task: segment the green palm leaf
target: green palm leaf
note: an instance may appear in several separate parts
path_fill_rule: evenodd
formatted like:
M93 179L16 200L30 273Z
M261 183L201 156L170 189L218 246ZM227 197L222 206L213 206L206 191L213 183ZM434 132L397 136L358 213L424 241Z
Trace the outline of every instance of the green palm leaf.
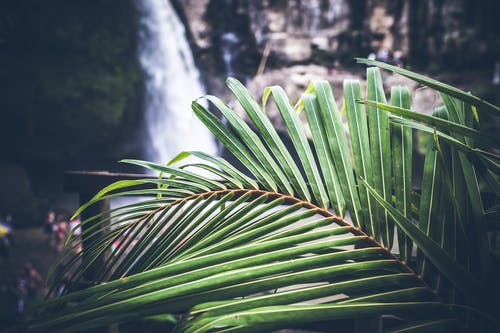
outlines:
M324 209L329 207L329 200L323 185L323 183L313 155L306 136L304 128L297 114L294 110L282 88L277 86L273 86L265 90L263 99L264 105L268 95L272 94L289 133L292 141L297 151L300 160L301 160L305 173L313 192L315 199Z
M411 193L413 189L412 182L412 154L413 150L412 137L412 129L401 125L393 124L391 131L393 172L394 184L395 207L406 217L411 217ZM391 94L391 105L398 107L410 109L410 94L408 88L401 86L392 87ZM398 229L397 233L400 256L402 260L411 261L413 245L410 238L406 236L402 230Z
M326 326L340 328L347 323L362 322L367 331L421 332L458 329L463 319L445 303L476 307L475 315L466 317L493 331L492 319L476 319L477 314L490 318L498 305L494 277L489 249L481 242L498 211L496 206L485 209L479 186L480 176L491 186L498 184L498 155L487 149L492 140L472 128L473 107L451 98L446 93L478 106L492 109L489 104L412 73L403 74L440 89L445 106L437 111L449 115L449 119L420 115L411 111L408 89L396 86L391 93L391 105L386 105L379 69L369 68L367 95L364 99L358 81L345 81L343 92L351 149L329 84L325 81L313 81L298 104L305 109L307 124L303 123L281 87L270 87L264 91L262 108L241 83L231 78L226 82L249 117L248 123L218 98L206 95L217 111L212 111L193 101L193 111L247 170L239 170L224 159L199 152L182 152L165 166L138 160L123 161L155 171L159 176L115 183L98 192L77 214L91 206L117 196L146 195L146 199L104 212L83 221L82 239L86 242L85 253L79 251L80 238L69 239L63 256L53 274L54 291L59 280L69 277L66 294L44 301L21 328L36 331L81 331L114 323L172 314L177 321L176 330L188 332L222 331L261 332L288 328L321 330ZM412 190L412 129L432 133L434 140L425 161L421 195ZM272 95L291 139L290 152L263 109ZM92 281L86 281L87 273L98 260L105 262ZM390 252L395 232L398 236L399 258ZM183 164L187 156L197 156L198 162ZM416 266L412 254L413 243L418 249ZM74 286L89 282L93 285L81 290ZM474 142L486 146L484 150L474 147ZM450 210L441 209L440 202L449 205ZM311 129L311 138L307 138L305 126ZM213 176L202 176L199 170L207 171ZM368 116L362 102L367 99ZM226 121L221 120L214 112L220 113Z
M233 78L227 78L227 84L230 89L235 95L254 124L261 134L265 141L272 151L280 164L283 168L285 173L297 192L306 200L310 200L310 194L305 181L302 176L296 164L272 124L258 104L250 93L240 82Z
M382 62L360 58L355 58L356 62L379 67L389 70L407 77L415 81L423 84L436 90L474 105L476 105L496 115L500 113L500 108L473 95L463 91L457 88L427 77L396 66L390 65Z
M366 113L363 105L359 101L361 98L361 89L359 81L349 80L344 81L344 98L348 123L355 169L358 177L365 179L370 183L374 182L370 149L369 143L369 136ZM376 221L375 209L374 204L370 198L366 189L361 185L359 189L359 193L360 201L363 207L364 215L363 222L369 225L362 224L362 229L372 236L375 237L380 234L379 222Z
M324 126L328 141L328 146L336 168L346 205L354 224L358 227L363 224L361 212L361 205L352 166L350 159L350 155L341 118L336 106L331 87L327 81L320 80L312 83L311 90L317 97L320 108L321 116L321 120Z
M203 230L190 231L192 227L199 226L198 219L210 200L199 200L203 197L220 200L233 190L223 190L195 195L184 205L185 199L164 206L161 210L178 212L176 206L182 205L184 212L172 220L172 241L165 245L166 251L158 256L169 259L157 268L140 273L135 273L126 279L117 279L122 272L111 282L76 292L52 301L42 311L48 318L31 326L32 330L62 329L77 330L105 324L116 320L116 315L137 318L171 311L177 313L205 301L218 301L246 295L252 300L255 293L278 289L274 298L270 296L266 299L256 298L258 306L273 304L290 304L282 300L292 297L306 301L328 296L343 294L342 299L368 297L382 291L403 289L426 286L417 276L409 277L409 270L384 249L356 229L350 226L327 211L302 201L274 193L252 190L238 190L235 195L245 199L244 206L249 208L247 212L216 224L217 215L207 219L207 223L213 223L211 231L226 229L211 245L202 249L183 247L186 235L194 237ZM327 283L320 291L290 294L286 287L304 283L309 284ZM386 281L381 288L369 288L366 281L377 277ZM273 213L261 206L278 200L280 204ZM435 297L429 289L428 296L420 300L422 306ZM226 205L220 212L236 213L231 205ZM403 297L399 302L392 305L398 314L397 305L407 306ZM148 256L148 249L144 249L139 260ZM127 256L137 259L138 253L131 251ZM289 233L296 228L302 230L299 234ZM236 312L247 306L238 305ZM143 219L143 224L147 225L151 220ZM305 232L304 226L314 227ZM153 223L162 223L156 217ZM67 307L57 311L64 303ZM294 210L294 214L290 215L290 207ZM163 216L160 210L156 215ZM408 300L415 301L409 296Z
M321 122L320 106L315 95L309 94L304 94L302 98L306 112L307 118L312 134L313 140L321 168L324 174L324 181L328 192L330 196L330 201L334 209L340 217L344 217L345 201L342 192L338 175L336 171L334 162L331 151L328 148L328 141L325 129Z
M476 142L492 148L500 148L500 144L498 139L482 133L474 129L456 122L431 116L416 112L411 112L409 104L404 107L399 107L396 105L388 105L367 100L366 104L370 105L397 115L404 116L405 118L415 120L426 124L443 132L453 132L475 140Z
M392 196L391 189L391 160L386 157L391 155L389 118L387 112L372 106L368 106L370 145L372 154L373 178L373 183L378 192L382 194L383 198L387 201ZM371 67L367 69L367 99L386 104L386 100L379 69L375 67ZM381 235L383 244L390 249L392 248L393 238L393 226L386 211L382 209L377 209L376 215L376 219L380 225Z
M492 300L492 296L482 286L479 281L472 276L465 268L457 264L436 242L429 238L425 231L416 226L388 203L371 187L367 185L371 193L378 202L385 207L401 228L410 236L420 249L435 266L453 282L456 287L460 289L463 294L467 296L470 302L475 305L485 304L484 300L489 300L486 304L495 304L496 301Z

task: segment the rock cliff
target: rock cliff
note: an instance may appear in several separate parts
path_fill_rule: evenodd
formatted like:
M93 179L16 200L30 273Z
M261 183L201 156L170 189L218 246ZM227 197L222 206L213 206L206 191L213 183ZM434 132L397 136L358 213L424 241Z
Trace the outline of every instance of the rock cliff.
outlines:
M301 90L303 85L320 72L322 78L331 79L332 83L354 75L362 80L363 68L352 66L352 58L356 56L367 56L371 53L382 61L395 62L427 71L470 70L486 75L480 79L488 83L495 62L499 56L498 44L500 26L495 23L495 13L500 12L500 2L492 0L482 1L482 7L470 0L423 0L419 1L401 0L255 0L251 1L235 0L174 0L188 28L194 52L201 70L204 74L209 92L222 96L227 92L222 81L227 76L234 76L247 83L256 94L261 93L261 87L271 84L285 85L292 95ZM420 104L432 110L433 96L427 97L416 97Z
M492 0L481 1L481 6L470 0L423 0L419 1L401 0L293 0L289 1L271 0L244 1L240 0L175 0L179 9L183 12L196 49L205 51L220 47L220 35L233 31L246 49L238 51L240 58L263 54L267 46L270 50L269 65L281 67L285 65L316 62L322 64L334 60L347 61L354 56L366 56L371 52L390 57L398 50L398 55L419 66L438 65L442 67L479 66L492 66L499 51L499 28L494 14L500 12L500 2Z

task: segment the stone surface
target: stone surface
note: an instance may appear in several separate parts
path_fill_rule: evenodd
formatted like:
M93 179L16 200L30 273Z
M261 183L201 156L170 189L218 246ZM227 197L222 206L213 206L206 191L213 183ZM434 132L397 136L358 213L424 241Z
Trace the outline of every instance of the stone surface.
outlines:
M366 56L371 52L377 53L381 50L387 51L390 57L396 50L404 58L421 66L439 65L443 68L467 65L492 66L499 54L499 28L494 13L500 11L500 1L486 0L481 6L477 6L473 0L421 0L417 1L403 0L298 0L283 1L273 0L233 1L201 0L175 0L183 10L188 21L189 29L198 48L207 49L217 47L210 35L217 32L213 27L220 24L220 12L227 11L224 24L238 27L241 38L255 43L255 52L262 54L268 41L272 40L276 46L272 48L270 58L274 58L278 67L295 63L317 62L332 57L346 62L356 56ZM318 50L329 53L329 57L317 57Z
M472 81L454 77L444 81L473 92L479 86L483 87L491 80L487 71L492 71L495 58L500 58L498 26L491 13L500 8L500 2L486 0L483 9L477 8L472 0L307 0L256 0L250 1L236 0L225 2L214 0L176 0L183 9L197 48L206 48L197 58L205 76L209 92L228 100L232 98L224 84L225 74L222 69L216 34L222 29L234 29L245 48L234 57L235 76L247 85L259 98L265 86L277 84L282 86L295 102L311 80L317 78L328 79L333 85L335 96L340 107L343 78L356 77L363 82L365 70L357 65L354 70L359 74L348 72L354 56L366 57L371 51L390 62L396 50L402 58L403 64L413 70L432 73L435 68L441 72L462 67L467 64L475 64L481 68L483 77ZM400 76L383 72L385 85L405 84L411 88L414 109L429 114L442 102L436 93ZM263 74L255 76L260 63ZM272 113L271 117L279 123L279 115ZM467 77L476 77L470 72ZM270 52L265 55L266 47Z
M182 9L188 23L187 26L193 38L195 43L198 48L205 49L211 47L211 41L210 36L212 32L211 27L206 21L204 17L210 0L185 0L183 1L178 1L178 4L182 6Z

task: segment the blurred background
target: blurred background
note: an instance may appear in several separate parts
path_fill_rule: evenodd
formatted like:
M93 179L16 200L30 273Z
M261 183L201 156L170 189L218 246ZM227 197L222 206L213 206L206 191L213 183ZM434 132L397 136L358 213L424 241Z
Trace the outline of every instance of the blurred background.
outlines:
M66 1L62 0L2 1L0 5L0 212L13 214L17 226L41 224L48 208L73 210L77 204L75 197L62 192L62 171L71 169L90 170L136 171L116 162L122 158L146 158L163 163L181 150L191 147L215 152L216 147L203 136L193 138L190 109L190 101L205 93L221 96L227 101L232 100L223 82L227 76L237 77L258 95L267 84L281 84L292 98L297 98L312 78L326 78L339 87L345 77L363 77L364 68L353 64L353 56L372 57L419 71L471 91L493 103L498 103L500 28L498 21L500 2L493 0L386 0L310 0L306 1L258 0L247 1L233 0L126 0L119 3L109 0ZM423 96L420 108L432 110L433 96Z
M0 323L12 322L20 312L20 295L26 290L18 281L32 282L37 294L43 294L43 282L36 275L44 276L58 252L71 223L67 220L79 203L78 194L64 191L64 170L107 170L115 172L144 172L117 162L124 158L140 158L165 163L182 150L201 150L214 154L223 154L212 137L194 117L190 109L191 101L206 93L217 95L232 105L232 98L225 86L225 77L237 77L259 98L265 86L281 84L293 100L297 100L312 79L328 79L333 86L337 103L342 104L342 81L346 78L357 78L363 82L365 69L353 62L353 57L368 57L420 72L461 88L498 105L500 77L500 0L258 0L120 0L24 0L0 2L0 234L2 255L0 259L2 308L6 304ZM384 72L384 80L391 85L399 83L410 85L413 96L413 109L430 113L439 102L435 94L406 79ZM483 130L497 130L497 125L483 118ZM45 228L66 223L62 230ZM278 118L269 110L271 118L280 126Z

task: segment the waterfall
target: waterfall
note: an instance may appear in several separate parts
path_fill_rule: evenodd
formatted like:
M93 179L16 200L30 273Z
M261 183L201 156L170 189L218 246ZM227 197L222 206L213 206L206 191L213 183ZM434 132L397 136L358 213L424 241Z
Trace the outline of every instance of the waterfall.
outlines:
M307 22L308 22L307 26L305 27L307 30L310 36L314 36L317 32L320 26L320 21L321 11L320 4L318 0L310 0L307 4L309 15Z
M146 158L157 163L165 164L178 153L185 150L199 150L212 154L217 154L217 149L214 137L195 116L191 109L191 102L205 93L200 80L200 75L194 63L193 56L186 38L184 26L176 14L169 0L139 0L136 2L140 15L139 44L139 57L141 65L145 73L145 140L144 144Z
M234 76L235 74L232 63L234 58L238 55L238 47L241 42L237 35L233 32L225 32L221 37L221 48L223 61L224 61L226 76Z

